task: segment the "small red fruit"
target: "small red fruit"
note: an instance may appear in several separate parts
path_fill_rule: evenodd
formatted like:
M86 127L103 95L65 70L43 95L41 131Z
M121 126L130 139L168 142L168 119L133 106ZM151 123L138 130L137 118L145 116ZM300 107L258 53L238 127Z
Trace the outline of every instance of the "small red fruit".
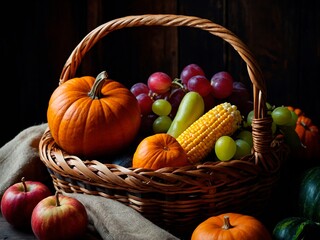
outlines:
M31 218L32 212L35 206L43 199L51 195L52 194L48 187L41 182L33 181L25 181L23 177L20 182L15 184L11 186L5 191L1 201L1 211L3 216L6 221L16 228L27 229L31 229Z
M188 80L187 87L189 91L193 91L197 92L203 97L207 96L212 90L212 88L210 84L210 82L205 76L199 75L197 75L192 77Z
M149 76L147 83L148 86L151 91L157 94L163 94L169 91L172 83L172 80L166 73L162 72L155 72Z
M49 196L38 203L34 209L32 213L31 224L32 230L36 237L40 240L54 240L58 239L61 240L78 239L82 239L87 229L88 221L88 216L86 210L84 206L80 201L75 198L67 196L62 195L57 191L55 195Z
M151 113L152 109L153 99L148 95L150 94L142 93L137 96L136 97L140 109L141 115L145 116Z
M185 86L187 86L189 79L194 76L199 75L205 76L205 74L203 70L199 65L193 63L184 67L180 74L180 78L182 82Z
M228 72L222 71L213 75L211 79L212 91L213 96L218 99L223 99L228 97L232 94L233 88L233 79L231 75Z

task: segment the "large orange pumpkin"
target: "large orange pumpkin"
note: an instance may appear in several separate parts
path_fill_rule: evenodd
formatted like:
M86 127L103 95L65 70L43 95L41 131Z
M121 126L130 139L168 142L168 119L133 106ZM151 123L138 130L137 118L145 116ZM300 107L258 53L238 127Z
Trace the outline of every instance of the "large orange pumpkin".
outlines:
M271 235L263 224L257 219L251 216L235 213L226 213L220 215L211 217L202 222L196 227L191 236L191 240L235 240L272 240Z
M140 126L141 119L139 105L134 95L123 85L116 81L108 79L106 73L102 72L96 79L90 76L71 79L59 85L55 90L51 96L48 107L47 114L48 125L53 138L60 147L70 154L86 157L94 157L106 155L111 155L125 148L133 141L137 134Z
M180 167L190 165L189 161L187 159L187 155L185 151L176 139L170 135L166 133L159 133L152 135L145 138L139 143L133 156L132 165L135 168L144 168L156 170L160 168L167 167Z

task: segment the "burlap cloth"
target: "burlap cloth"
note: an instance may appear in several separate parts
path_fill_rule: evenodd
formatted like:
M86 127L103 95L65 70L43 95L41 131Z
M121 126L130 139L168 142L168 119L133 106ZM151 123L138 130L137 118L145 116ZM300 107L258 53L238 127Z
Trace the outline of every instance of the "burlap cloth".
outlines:
M149 221L140 214L131 208L121 203L114 200L96 196L80 194L67 194L82 202L86 208L88 215L90 225L94 227L102 239L109 240L173 240L178 240L178 238ZM11 185L21 181L22 175L27 180L41 181L47 184L51 180L47 169L39 158L38 149L39 142L42 135L47 127L47 123L32 126L22 131L10 141L0 148L0 197L2 198L5 190Z

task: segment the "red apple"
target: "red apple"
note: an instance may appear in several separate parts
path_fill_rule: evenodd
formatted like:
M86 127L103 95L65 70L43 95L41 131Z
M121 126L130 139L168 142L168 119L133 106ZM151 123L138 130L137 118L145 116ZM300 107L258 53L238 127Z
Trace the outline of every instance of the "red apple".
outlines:
M38 203L38 202L52 194L48 187L41 182L33 181L25 181L23 177L20 182L15 184L11 186L5 191L1 201L1 211L3 216L6 221L12 225L17 228L26 229L30 229L31 225L31 218L32 212L34 208Z
M88 222L88 218L86 210L84 206L80 201L75 198L67 196L62 195L57 191L55 195L50 196L42 200L37 204L32 213L31 222L32 231L39 240L44 239L48 240L55 239L63 240L66 239L79 239L84 236L87 229Z

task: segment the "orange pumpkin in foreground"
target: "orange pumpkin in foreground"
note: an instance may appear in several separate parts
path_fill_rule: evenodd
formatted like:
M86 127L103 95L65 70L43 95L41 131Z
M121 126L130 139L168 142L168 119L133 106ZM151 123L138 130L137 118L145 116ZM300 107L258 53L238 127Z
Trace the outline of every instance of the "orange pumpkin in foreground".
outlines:
M156 170L160 168L167 167L180 167L185 166L190 164L187 159L187 155L185 151L176 139L170 135L166 133L158 133L147 137L142 140L137 147L132 160L132 166L135 168L143 168Z
M234 213L227 213L211 217L204 221L199 224L192 233L191 240L241 240L270 240L272 239L271 235L263 224L257 219L251 216Z
M59 85L55 90L51 96L47 112L47 119L49 128L53 138L58 145L70 154L86 157L94 157L107 155L111 155L125 148L133 141L137 134L140 126L141 118L139 105L134 95L125 86L118 82L108 79L106 73L102 72L96 79L90 76L71 79Z

